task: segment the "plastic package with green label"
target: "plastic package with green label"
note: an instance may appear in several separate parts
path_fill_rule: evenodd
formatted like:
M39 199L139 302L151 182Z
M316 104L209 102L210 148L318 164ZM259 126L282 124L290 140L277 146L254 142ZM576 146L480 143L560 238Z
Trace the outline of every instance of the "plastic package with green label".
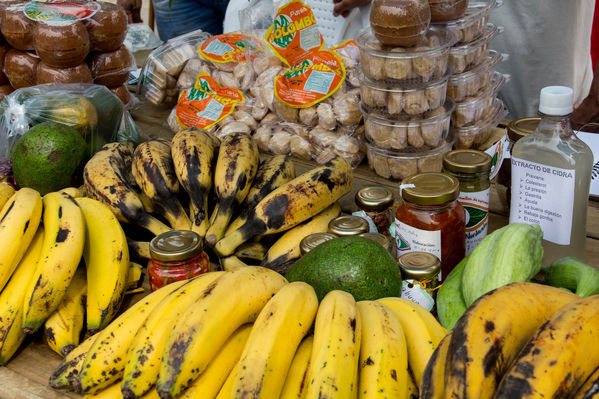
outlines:
M81 134L88 146L87 151L90 157L106 143L116 141L130 141L136 144L140 142L139 133L131 117L121 101L107 87L93 84L61 84L51 83L19 89L6 96L0 104L0 156L8 158L12 149L22 135L32 127L42 122L51 121L65 124L74 128Z

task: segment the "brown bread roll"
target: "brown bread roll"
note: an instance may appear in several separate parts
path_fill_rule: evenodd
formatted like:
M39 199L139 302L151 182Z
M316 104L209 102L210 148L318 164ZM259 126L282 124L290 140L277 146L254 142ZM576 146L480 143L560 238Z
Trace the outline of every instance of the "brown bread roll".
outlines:
M84 61L90 50L90 41L88 33L82 22L77 21L67 25L48 24L40 23L39 22L34 32L33 41L34 48L41 59L47 64L56 67L71 67L79 65Z
M102 1L99 1L100 8L92 17L85 21L86 26L90 37L92 51L112 51L118 49L123 43L125 39L127 31L127 16L125 10L119 5Z
M135 61L130 51L123 45L114 51L108 52L96 53L91 56L89 63L94 79L94 83L111 87L125 84L128 78L129 72Z
M0 20L0 30L8 43L13 47L20 50L33 50L33 33L36 26L35 22L25 16L23 12L23 3L18 3L16 4L11 4L2 9Z
M85 62L73 67L60 68L51 66L42 61L38 64L37 71L37 84L52 83L93 83L93 80L90 69Z
M38 57L36 57L30 53L21 50L11 49L6 54L4 61L4 71L12 87L16 89L24 87L29 87L37 84L37 67L40 61Z
M373 0L370 13L370 22L376 38L385 45L407 47L415 46L424 36L430 24L431 16L429 4L428 0Z

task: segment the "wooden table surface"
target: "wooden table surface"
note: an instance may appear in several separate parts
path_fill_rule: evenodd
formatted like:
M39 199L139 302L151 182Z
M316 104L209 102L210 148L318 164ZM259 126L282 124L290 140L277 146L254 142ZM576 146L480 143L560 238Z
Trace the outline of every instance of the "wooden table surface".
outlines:
M50 388L47 383L50 375L60 362L60 357L48 348L37 334L28 340L6 367L0 367L0 399L28 399L81 398L73 393L56 391ZM348 212L355 209L354 198L355 193L359 188L370 185L382 185L392 190L397 199L399 193L398 183L379 177L363 163L354 173L354 185L352 191L342 198L340 202L343 209ZM599 201L589 201L587 223L586 262L599 269ZM163 110L155 113L141 112L133 115L147 137L170 137L171 133L162 125L163 117L167 110ZM491 210L489 222L490 232L508 223L508 210L501 194L502 187L492 185L491 196ZM297 175L314 167L314 163L298 160L295 162ZM128 298L129 303L138 300L143 295L139 295Z

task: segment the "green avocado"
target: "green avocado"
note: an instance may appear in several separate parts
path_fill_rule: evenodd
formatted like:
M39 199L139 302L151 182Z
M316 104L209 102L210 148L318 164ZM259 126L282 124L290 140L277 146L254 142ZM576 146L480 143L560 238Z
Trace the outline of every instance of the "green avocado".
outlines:
M303 281L313 286L320 301L331 290L341 290L351 293L356 301L369 300L392 296L400 296L401 290L401 274L397 264L388 251L379 244L370 239L356 236L336 238L323 243L313 249L295 263L286 274L288 281Z
M13 171L17 184L21 187L29 187L39 191L41 195L70 186L72 178L84 159L86 151L86 144L78 131L67 125L49 121L38 124L31 128L19 139L12 152Z

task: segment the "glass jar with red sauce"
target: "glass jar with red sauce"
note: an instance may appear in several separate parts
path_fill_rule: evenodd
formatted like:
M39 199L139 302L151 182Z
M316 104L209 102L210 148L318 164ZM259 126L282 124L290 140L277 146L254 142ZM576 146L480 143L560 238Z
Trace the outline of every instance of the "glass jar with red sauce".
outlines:
M201 274L209 271L210 262L208 256L203 250L202 239L198 234L192 231L184 230L172 230L159 235L152 239L149 246L150 250L151 259L148 264L148 272L150 279L150 289L154 291L166 285L176 281L189 279Z
M441 261L441 268L440 279L447 275L465 256L465 210L457 200L459 193L459 181L452 176L441 173L422 173L403 179L401 187L401 196L402 200L396 212L395 227L398 257L406 253L414 251L421 251L430 253L438 257Z

